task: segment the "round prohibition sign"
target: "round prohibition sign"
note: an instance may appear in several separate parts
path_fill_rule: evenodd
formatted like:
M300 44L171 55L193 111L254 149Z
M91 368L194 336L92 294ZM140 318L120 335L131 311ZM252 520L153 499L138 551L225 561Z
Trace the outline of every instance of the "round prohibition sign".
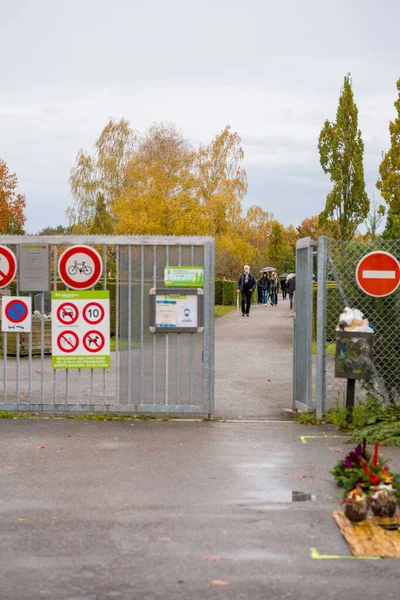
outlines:
M104 318L105 314L104 307L99 303L95 302L91 302L85 306L83 310L83 317L86 322L93 325L100 323Z
M57 310L57 317L60 322L65 325L69 325L74 324L77 320L79 316L79 312L77 308L74 304L67 302L60 304Z
M66 249L61 255L58 264L58 269L60 277L65 284L72 289L77 290L85 290L94 286L99 280L102 274L103 268L103 263L100 255L95 249L85 245L77 245Z
M359 287L368 295L374 297L384 297L389 295L396 291L400 284L400 264L397 258L393 255L384 251L373 251L363 257L359 262L356 269L356 280Z
M0 288L7 287L15 277L17 270L17 261L14 253L5 246L0 245Z
M93 330L86 333L83 338L83 345L85 349L89 352L93 353L100 352L103 348L105 344L105 338L102 332L97 330Z
M74 331L70 330L66 330L59 334L57 341L57 345L59 349L63 352L68 353L74 352L78 348L79 340L78 335Z
M28 308L25 302L18 300L8 302L5 309L5 314L8 320L13 323L21 323L27 318L28 314Z

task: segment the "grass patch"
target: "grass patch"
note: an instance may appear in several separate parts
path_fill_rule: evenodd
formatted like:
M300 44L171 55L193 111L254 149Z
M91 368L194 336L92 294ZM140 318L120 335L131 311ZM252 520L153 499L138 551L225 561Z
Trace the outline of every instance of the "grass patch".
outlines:
M326 421L316 419L316 413L314 412L307 413L305 412L301 412L293 417L294 421L300 424L309 425L314 425L323 423Z
M216 305L214 308L214 315L216 319L236 310L236 306L232 306Z
M63 414L46 416L46 418L53 418L73 420L96 421L148 421L153 420L170 421L172 417L162 416L157 416L149 414L138 415L124 414L117 414L111 413L107 414L95 413L89 413L80 415ZM0 419L37 419L42 416L38 413L17 413L6 411L0 411Z
M326 344L326 356L335 356L336 350L336 344L337 343L334 342ZM312 345L312 354L315 355L317 354L317 342L313 340Z

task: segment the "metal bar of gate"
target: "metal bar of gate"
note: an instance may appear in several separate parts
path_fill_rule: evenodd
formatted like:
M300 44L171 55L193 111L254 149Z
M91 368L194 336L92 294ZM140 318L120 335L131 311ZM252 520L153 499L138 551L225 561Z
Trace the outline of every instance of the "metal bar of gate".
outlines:
M190 337L190 404L193 405L194 403L194 354L195 334L191 332ZM191 266L194 266L194 247L192 244L191 249Z
M166 343L165 366L165 405L168 406L169 402L169 393L168 395L169 389L169 335L168 332L165 336ZM169 266L169 248L170 247L166 246L166 266Z
M144 247L145 246L141 245L141 275L140 298L140 371L141 375L140 388L140 403L144 405Z
M20 376L20 334L18 331L16 334L16 399L17 405L19 402L19 398L20 390L19 392ZM20 261L20 247L18 244L16 249L17 253L17 264L19 267ZM16 294L18 297L20 292L19 283L19 278L17 278L16 289Z
M153 404L156 404L156 357L157 356L156 349L156 335L153 335L153 361L152 380L153 378L152 385L152 392ZM153 251L153 287L156 288L157 286L157 248L154 244Z
M317 330L316 334L317 342L316 373L316 416L318 420L321 420L325 412L326 388L326 331L327 309L327 290L326 286L327 274L327 238L322 236L318 238L318 253L317 290Z
M128 247L128 404L132 404L132 375L131 352L131 345L132 323L132 248L130 244Z
M181 334L177 332L177 363L176 367L177 385L177 402L179 406L181 403ZM182 266L182 247L180 244L178 247L178 266Z

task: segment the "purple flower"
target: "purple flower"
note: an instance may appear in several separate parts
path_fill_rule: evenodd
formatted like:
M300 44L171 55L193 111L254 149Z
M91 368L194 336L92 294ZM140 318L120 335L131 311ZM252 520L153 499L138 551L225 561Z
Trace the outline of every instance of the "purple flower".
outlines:
M361 444L359 444L356 448L347 455L343 461L343 467L346 468L352 468L359 465L359 460L361 456L362 458L363 449Z

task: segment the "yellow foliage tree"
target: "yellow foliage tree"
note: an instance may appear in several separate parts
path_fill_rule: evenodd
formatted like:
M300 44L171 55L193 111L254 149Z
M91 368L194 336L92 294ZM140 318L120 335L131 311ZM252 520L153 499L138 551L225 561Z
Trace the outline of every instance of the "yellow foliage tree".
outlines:
M126 234L159 235L200 235L206 232L204 216L196 196L197 185L194 165L196 153L173 124L160 124L152 126L140 142L137 151L127 166L125 183L122 191L115 201L112 208L116 221L116 232Z

